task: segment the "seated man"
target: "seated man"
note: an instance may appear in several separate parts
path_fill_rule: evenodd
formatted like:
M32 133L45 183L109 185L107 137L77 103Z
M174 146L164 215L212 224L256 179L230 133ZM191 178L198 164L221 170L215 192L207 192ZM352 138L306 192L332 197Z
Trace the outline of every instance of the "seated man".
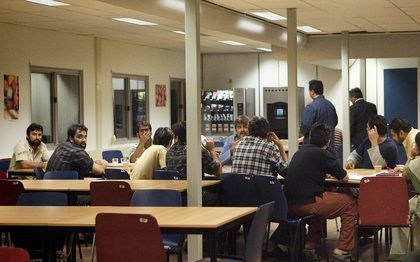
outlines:
M372 169L376 165L380 165L384 168L394 168L398 162L398 155L396 145L391 139L387 137L387 124L385 118L380 115L375 115L370 117L367 124L367 128L368 138L365 138L362 142L356 149L352 151L348 158L345 166L347 169L362 168Z
M356 202L352 197L344 193L328 192L324 191L324 183L327 173L340 180L347 181L348 177L346 171L342 168L334 155L327 150L329 142L330 132L326 125L319 123L315 123L312 127L309 134L309 144L305 144L295 153L289 165L284 190L288 202L290 214L300 216L315 214L327 219L341 218L341 226L339 240L337 246L333 251L333 255L340 258L349 256L354 247L354 220L357 214ZM316 246L320 241L321 237L321 225L318 219L314 219L309 222L309 227L305 247L306 251L313 254ZM276 231L270 239L277 244L278 235Z
M403 146L405 150L407 158L407 163L416 157L415 143L415 139L416 135L420 130L413 128L409 121L405 119L399 118L394 118L391 122L389 126L392 135L392 139L397 143Z
M26 140L22 140L14 147L11 161L9 169L33 169L34 167L38 167L45 168L50 156L47 148L45 144L41 141L43 132L43 128L40 124L33 123L28 126L26 133Z
M77 171L79 179L83 179L86 174L87 176L90 172L97 175L103 175L108 163L104 160L96 160L95 163L85 150L87 141L87 136L88 128L82 124L74 124L69 127L67 133L67 141L60 144L53 153L48 163L46 171L67 171L65 170Z
M153 179L153 170L161 170L166 168L166 154L169 147L171 146L173 138L173 133L171 129L166 127L167 128L158 128L155 132L153 140L153 145L146 149L142 155L138 158L132 171L130 175L131 180L144 179Z
M187 170L186 129L186 121L182 121L177 123L172 126L172 130L175 138L174 143L169 149L166 155L166 168L169 170L175 170L179 172L185 176L187 176ZM222 166L219 161L219 157L217 153L214 149L214 142L210 139L206 139L206 145L201 147L202 171L203 175L205 173L210 175L214 175L219 177L222 172Z
M234 122L235 132L236 133L228 137L225 141L221 152L219 158L222 165L232 165L232 159L231 159L236 150L237 144L239 140L248 135L248 125L249 119L247 116L241 115L236 118Z
M238 144L233 158L232 173L245 173L257 175L271 175L284 174L287 169L287 156L280 140L275 134L274 132L269 132L270 127L268 122L265 118L255 116L250 119L248 126L249 136L244 137Z
M152 129L150 123L149 123L145 121L142 121L138 123L137 128L137 136L139 139L139 143L132 148L130 154L130 161L131 163L135 163L138 158L142 155L144 151L152 145L152 141L151 136Z

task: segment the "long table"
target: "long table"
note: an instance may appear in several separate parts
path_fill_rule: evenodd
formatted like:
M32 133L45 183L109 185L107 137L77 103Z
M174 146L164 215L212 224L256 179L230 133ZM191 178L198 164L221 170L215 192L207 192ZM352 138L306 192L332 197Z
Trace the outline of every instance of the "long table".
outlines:
M256 210L254 207L109 207L85 206L0 206L0 229L9 230L26 228L40 228L49 233L60 231L80 232L83 231L94 231L95 223L95 218L98 213L125 213L150 214L156 218L163 233L200 234L208 235L211 244L210 249L211 261L216 261L217 249L217 235L251 220ZM47 257L51 250L47 250L43 257Z

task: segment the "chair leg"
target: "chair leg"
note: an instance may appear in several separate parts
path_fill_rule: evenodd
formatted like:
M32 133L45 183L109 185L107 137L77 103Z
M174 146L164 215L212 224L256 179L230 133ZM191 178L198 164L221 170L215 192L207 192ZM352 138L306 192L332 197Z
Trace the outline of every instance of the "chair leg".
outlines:
M183 260L182 252L182 248L181 247L178 251L177 258L177 262L182 262Z
M93 235L92 247L91 258L91 262L95 261L94 260L96 245L96 234Z
M270 233L270 229L271 223L269 222L268 224L266 236L266 241L264 249L266 252L268 249L269 237Z
M335 222L336 228L337 233L339 233L340 229L339 231L338 220L339 219L335 218Z
M329 258L328 256L326 242L326 238L324 234L324 229L325 228L321 227L321 234L322 236L321 241L323 252L325 256L327 262L329 262ZM324 219L318 216L318 217L320 221L320 222L325 221ZM335 219L336 221L337 224L337 219Z
M355 248L354 253L356 262L360 261L359 260L359 233L358 235L359 231L359 227L356 221L355 223Z
M374 236L374 262L378 262L379 261L378 258L378 230L375 229Z
M409 229L409 235L410 233L409 239L410 247L410 251L413 251L414 249L414 233L413 226L410 222Z

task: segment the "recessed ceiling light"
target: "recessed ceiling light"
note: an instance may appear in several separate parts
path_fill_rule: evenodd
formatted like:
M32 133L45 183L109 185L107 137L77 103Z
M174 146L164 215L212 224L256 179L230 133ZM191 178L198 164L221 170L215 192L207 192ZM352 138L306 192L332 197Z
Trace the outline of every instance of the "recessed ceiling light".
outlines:
M312 33L321 32L321 30L315 28L310 26L298 26L297 29L306 33Z
M222 40L224 41L219 41L219 42L230 45L238 46L242 46L247 45L239 42L228 40Z
M243 30L252 32L256 33L260 33L264 32L265 28L262 24L255 21L252 21L248 19L240 19L236 24L238 28L239 28Z
M117 21L129 23L144 26L153 26L158 24L154 23L137 19L131 18L112 18L112 19Z
M264 48L260 47L255 49L268 52L272 52L272 50L268 48Z
M171 31L178 34L186 35L184 34L187 34L183 31Z
M277 14L271 12L265 11L261 11L263 12L250 12L255 15L272 21L277 20L286 20L286 18Z
M161 5L176 11L181 12L185 12L185 1L183 0L160 0L159 3Z
M65 3L57 1L51 0L25 0L28 2L50 6L69 6L70 4Z

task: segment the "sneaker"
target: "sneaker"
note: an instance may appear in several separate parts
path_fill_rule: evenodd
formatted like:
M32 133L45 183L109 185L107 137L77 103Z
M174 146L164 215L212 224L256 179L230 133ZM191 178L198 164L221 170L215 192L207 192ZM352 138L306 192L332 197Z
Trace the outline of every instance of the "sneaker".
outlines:
M351 262L353 261L352 256L350 252L346 252L342 254L341 255L333 253L332 255L333 261L346 261Z

